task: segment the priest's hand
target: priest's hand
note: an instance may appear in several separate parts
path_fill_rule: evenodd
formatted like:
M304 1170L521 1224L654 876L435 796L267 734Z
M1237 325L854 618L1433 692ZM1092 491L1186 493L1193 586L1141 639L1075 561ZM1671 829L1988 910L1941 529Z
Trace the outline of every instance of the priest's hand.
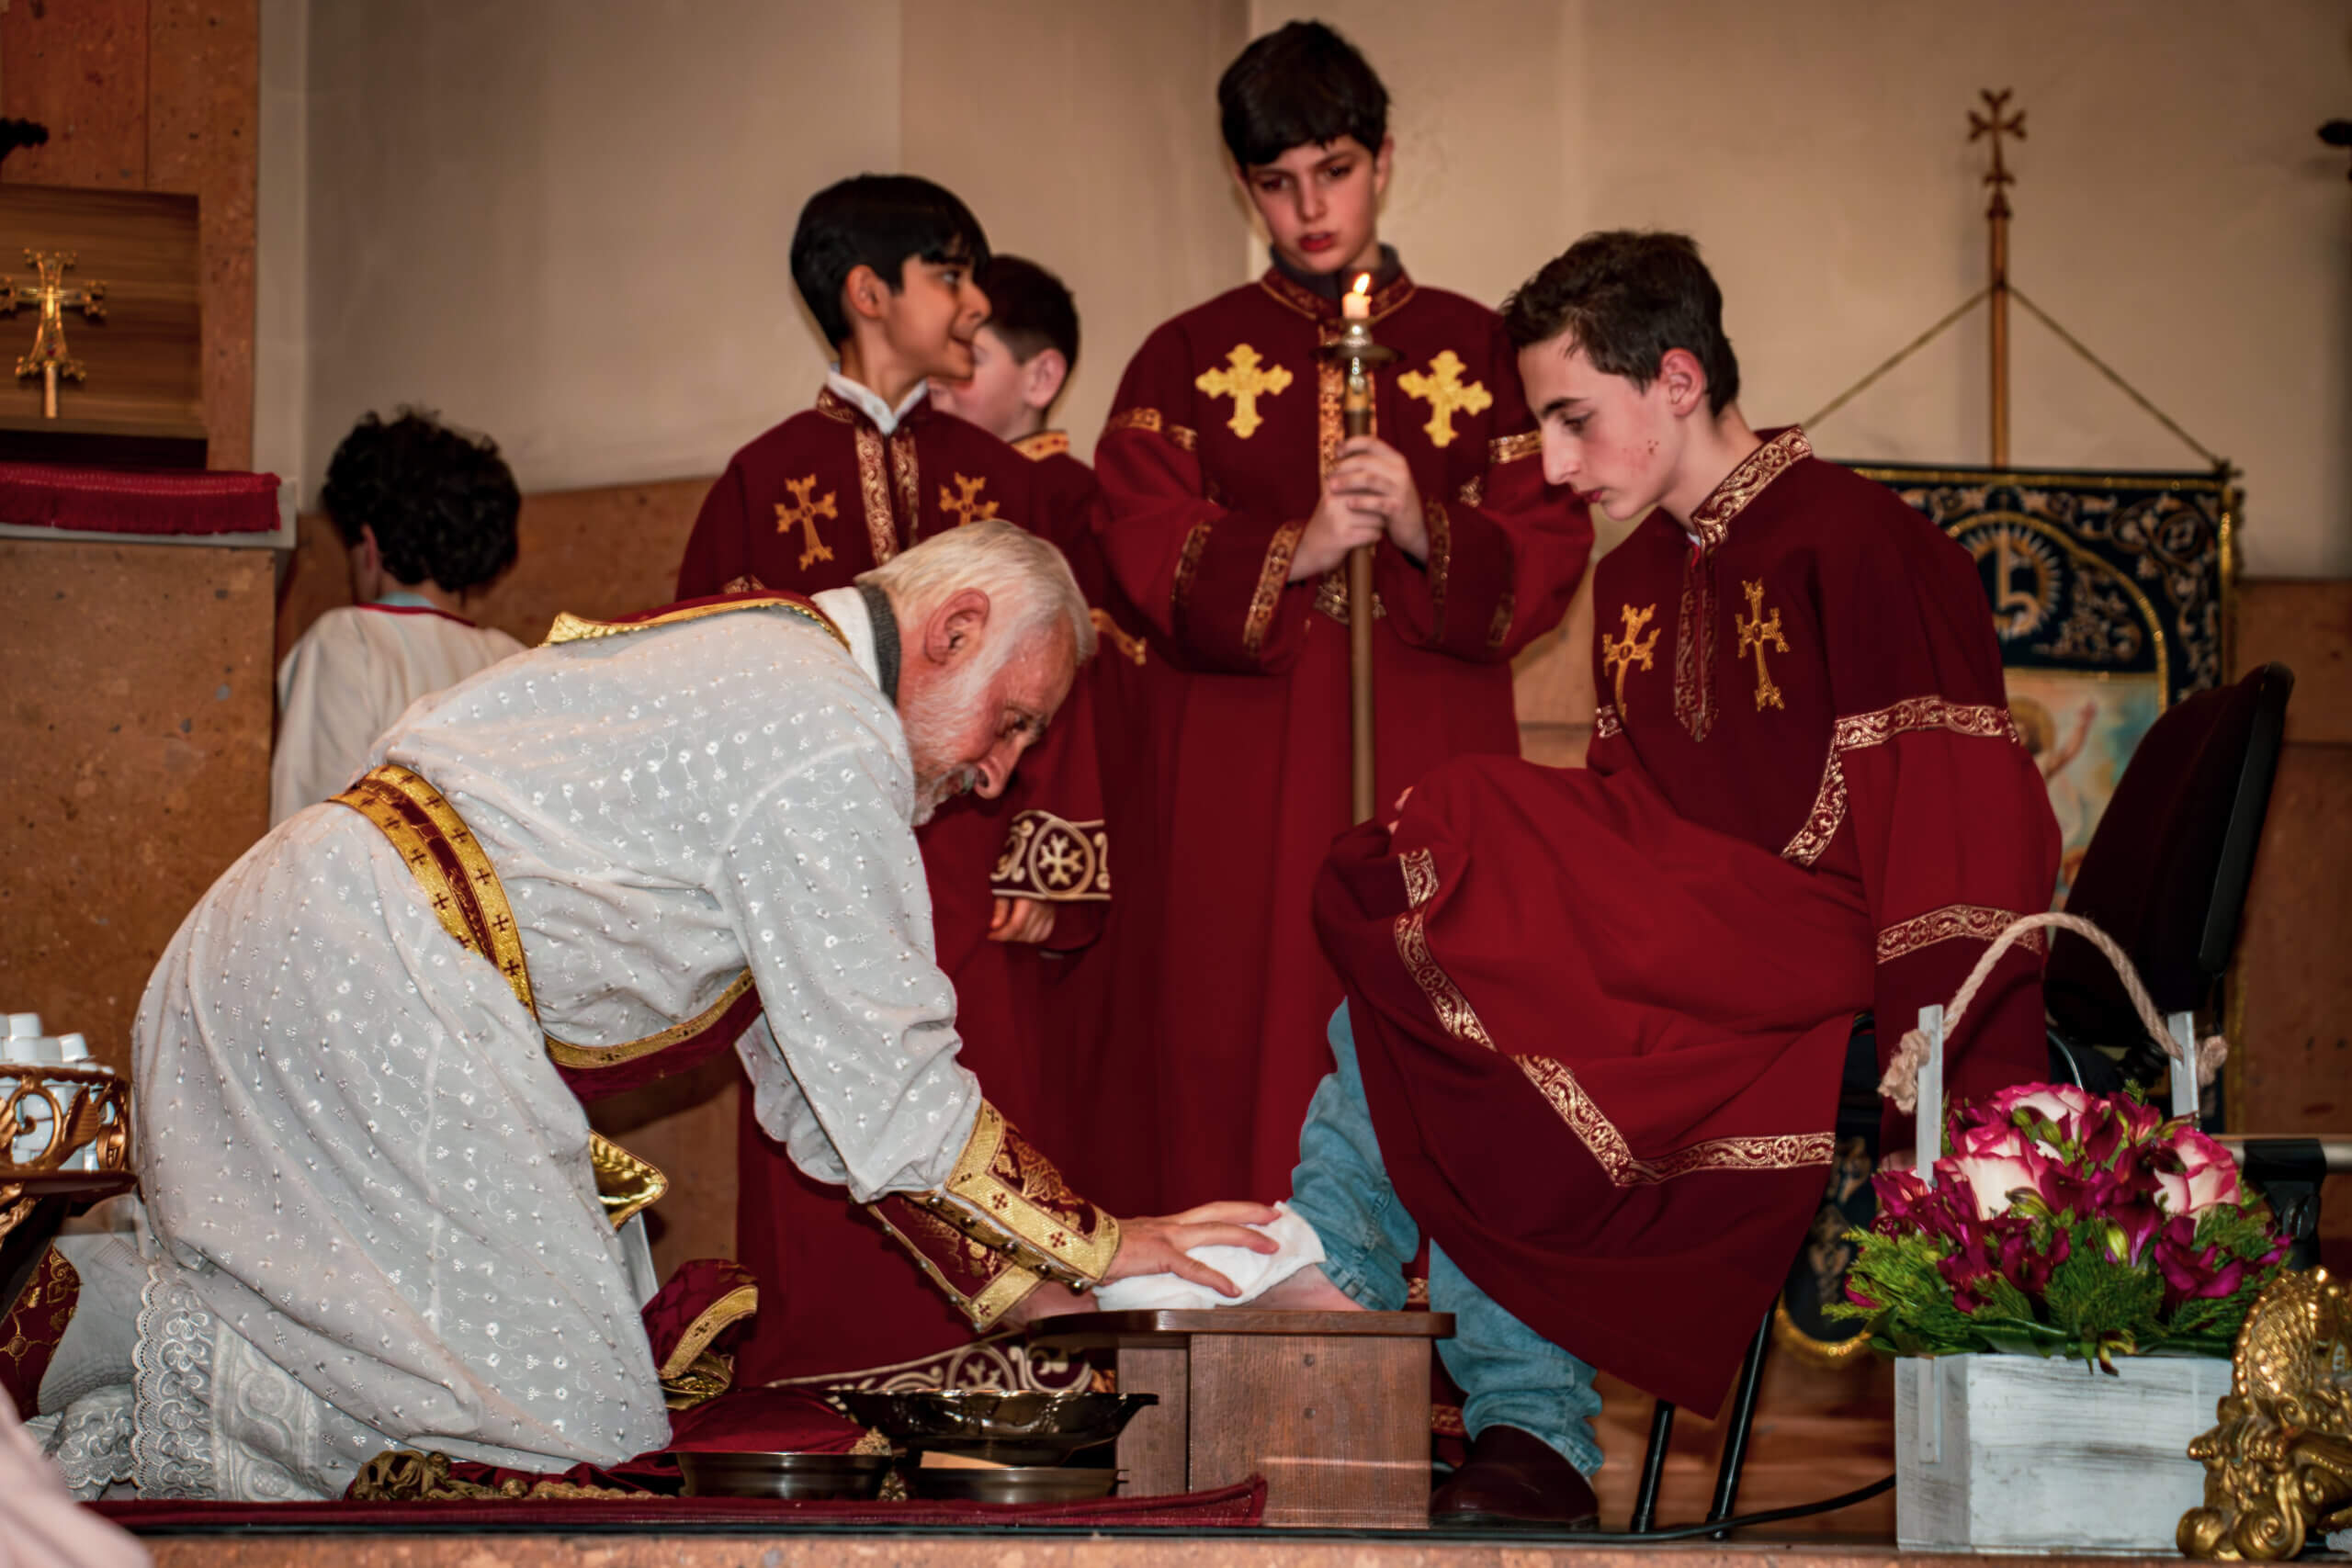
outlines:
M1104 1284L1126 1278L1169 1273L1234 1297L1240 1292L1224 1274L1187 1256L1192 1249L1208 1246L1238 1246L1265 1255L1281 1249L1274 1239L1249 1226L1272 1224L1280 1216L1273 1207L1244 1201L1208 1203L1168 1217L1121 1219L1121 1244L1103 1277Z
M1423 506L1408 461L1398 450L1374 436L1353 437L1343 444L1326 483L1326 492L1359 512L1379 518L1384 534L1416 561L1427 560L1430 545Z
M1044 1281L1006 1313L1001 1321L1010 1325L1023 1325L1048 1318L1099 1310L1099 1306L1091 1293L1083 1293L1052 1281Z
M1320 577L1342 564L1352 548L1374 545L1386 536L1386 524L1379 514L1365 511L1327 488L1302 534L1292 558L1287 581L1296 582Z
M988 938L991 942L1012 943L1040 943L1050 938L1056 920L1057 906L1051 902L1029 898L999 897L995 899Z

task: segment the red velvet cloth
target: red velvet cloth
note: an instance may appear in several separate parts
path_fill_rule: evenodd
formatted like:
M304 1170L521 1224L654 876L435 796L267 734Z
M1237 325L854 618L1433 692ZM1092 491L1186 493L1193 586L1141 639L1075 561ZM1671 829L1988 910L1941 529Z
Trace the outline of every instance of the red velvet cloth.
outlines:
M1771 473L1737 473L1699 549L1657 517L1601 564L1595 587L1605 649L1627 621L1665 626L1649 663L1600 660L1604 715L1587 771L1470 758L1429 775L1390 830L1367 823L1336 843L1315 894L1317 929L1347 986L1365 1091L1388 1172L1405 1205L1473 1280L1548 1339L1658 1395L1700 1410L1716 1407L1818 1204L1852 1015L1877 1007L1885 1038L1909 1024L1897 1009L1944 999L1985 942L1962 912L2040 908L2054 882L2058 838L2037 772L2007 726L1992 633L1968 557L1878 487L1802 456ZM2041 1075L2038 964L2003 972L1948 1049L1948 1084L1961 1097ZM1781 701L1760 701L1756 649L1736 634L1758 604L1780 617L1767 671ZM1704 592L1709 568L1732 592Z
M1307 907L1317 864L1351 818L1348 634L1325 581L1286 582L1288 563L1341 436L1338 372L1318 352L1339 332L1338 306L1272 273L1162 324L1130 362L1096 453L1107 561L1170 670L1140 694L1158 790L1148 858L1121 853L1122 897L1151 912L1117 957L1148 972L1118 978L1125 1006L1117 1047L1153 1066L1164 1208L1223 1198L1276 1198L1287 1190L1303 1111L1330 1061L1323 1029L1341 987L1314 943ZM1563 615L1593 536L1584 509L1544 482L1513 354L1492 310L1401 276L1373 298L1375 338L1400 356L1376 377L1375 431L1406 456L1430 519L1430 558L1419 565L1385 543L1375 550L1375 588L1385 613L1374 631L1377 793L1385 803L1448 758L1519 750L1509 659ZM1470 397L1440 418L1441 383ZM1258 389L1245 400L1231 391L1236 375Z
M669 1497L357 1504L345 1501L265 1504L159 1500L96 1503L90 1506L136 1534L168 1534L198 1529L253 1529L329 1531L475 1529L574 1533L600 1529L650 1532L689 1525L704 1532L732 1527L764 1532L802 1525L911 1529L985 1526L1009 1528L1222 1529L1256 1526L1263 1516L1265 1486L1255 1477L1225 1488L1162 1497L1116 1497L1081 1503L994 1505L943 1501L810 1501Z
M1009 518L1060 543L1086 534L1086 515L1059 491L1040 491L1034 462L978 426L918 403L887 439L865 414L828 390L814 409L793 417L738 452L707 497L689 541L677 586L681 596L716 592L741 576L807 594L842 586L910 544L982 515ZM841 1190L804 1177L757 1125L746 1096L738 1135L738 1257L763 1281L763 1311L738 1353L738 1379L748 1383L861 1369L918 1358L968 1340L972 1330L871 1218L847 1202ZM1057 1131L1039 1105L1043 1067L1035 1044L1043 956L1037 950L987 941L996 894L991 880L1017 817L1040 810L1077 825L1103 818L1083 681L997 800L955 799L918 832L931 898L936 958L956 987L962 1054L995 1104L1052 1153ZM1081 949L1100 932L1101 903L1060 902L1049 948ZM809 549L809 526L826 557Z
M277 476L270 474L198 470L152 471L0 462L0 524L74 531L193 536L274 532L279 525Z

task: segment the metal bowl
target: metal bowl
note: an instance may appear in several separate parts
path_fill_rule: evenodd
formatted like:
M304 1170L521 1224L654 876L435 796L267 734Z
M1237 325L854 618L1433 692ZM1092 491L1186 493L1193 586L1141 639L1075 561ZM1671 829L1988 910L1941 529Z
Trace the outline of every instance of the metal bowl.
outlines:
M684 1451L676 1455L684 1479L684 1495L797 1499L872 1499L877 1495L896 1459L891 1454Z
M962 1453L1008 1465L1054 1466L1079 1450L1113 1441L1137 1412L1159 1402L1157 1394L1104 1394L1081 1392L1047 1393L971 1390L918 1393L880 1393L843 1389L831 1391L831 1396L854 1419L913 1451L933 1450Z
M909 1472L910 1489L917 1498L1007 1504L1066 1503L1094 1500L1109 1495L1117 1481L1117 1471L1105 1468L1018 1466L1004 1468L915 1468Z

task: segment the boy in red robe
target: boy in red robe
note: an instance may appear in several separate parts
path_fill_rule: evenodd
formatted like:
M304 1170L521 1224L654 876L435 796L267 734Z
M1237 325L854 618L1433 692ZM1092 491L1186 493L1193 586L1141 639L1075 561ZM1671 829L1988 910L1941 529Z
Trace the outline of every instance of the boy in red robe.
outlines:
M795 285L839 357L816 402L736 453L707 499L690 537L676 588L679 599L711 595L745 581L806 594L846 585L922 538L980 518L1009 518L1053 539L1084 528L1083 515L1059 520L1039 498L1034 464L986 430L931 407L931 378L971 376L975 336L990 306L975 278L990 258L979 222L951 191L912 175L856 175L816 194L801 212L791 250ZM955 983L966 1059L989 1077L1010 1118L1049 1139L1035 1034L1034 973L1009 953L1009 944L1083 944L1100 923L1092 909L1110 894L1091 744L1047 739L1001 794L980 790L948 804L920 831L938 963ZM747 1096L739 1134L738 1256L780 1297L739 1351L739 1380L748 1384L888 1366L964 1344L967 1324L903 1265L897 1244L831 1190L803 1176L754 1123Z
M1460 1320L1442 1355L1464 1391L1474 1457L1432 1499L1436 1522L1577 1524L1592 1515L1594 1364L1682 1405L1716 1407L1820 1201L1847 1043L1859 1013L1873 1014L1882 1067L1923 1004L1947 1002L1996 933L2050 900L2060 840L2039 773L2008 717L1995 633L1968 554L1880 486L1814 457L1801 430L1752 433L1736 406L1738 380L1715 286L1687 238L1624 232L1590 235L1538 274L1505 307L1523 382L1541 421L1545 474L1617 515L1650 514L1597 569L1595 671L1601 699L1588 769L1557 771L1502 759L1463 760L1426 777L1391 825L1364 824L1336 843L1315 892L1317 930L1348 989L1329 1032L1340 1063L1305 1125L1292 1204L1318 1229L1332 1260L1256 1305L1396 1307L1394 1262L1429 1239L1431 1306ZM1948 1092L1974 1098L2046 1072L2038 947L2005 956L1946 1049ZM1889 1120L1887 1148L1911 1146L1904 1120Z
M1148 871L1137 875L1153 844L1151 734L1141 727L1152 682L1171 678L1164 657L1149 649L1148 625L1110 578L1092 524L1100 490L1093 471L1071 453L1069 436L1049 421L1079 358L1080 322L1071 291L1054 273L1026 258L997 254L982 276L991 312L974 338L971 378L933 382L933 404L999 436L1033 461L1039 506L1087 596L1101 643L1049 739L1053 747L1081 741L1090 728L1096 753L1106 839L1119 845L1122 884L1156 885ZM1053 1127L1069 1161L1108 1202L1132 1201L1148 1209L1159 1192L1153 1063L1115 1025L1122 1017L1148 1017L1148 972L1114 971L1113 954L1148 949L1128 933L1149 928L1157 912L1130 896L1102 904L1102 940L1082 947L1060 939L1022 973L1035 976L1046 1122Z
M1320 23L1293 23L1250 44L1218 85L1223 130L1237 179L1271 233L1274 264L1261 279L1189 310L1154 331L1128 367L1096 454L1108 564L1178 676L1147 695L1157 780L1155 859L1123 868L1123 896L1157 913L1143 962L1154 976L1124 1033L1160 1075L1164 1191L1282 1190L1294 1159L1298 1118L1332 1060L1317 1041L1340 987L1313 942L1308 903L1317 865L1351 818L1347 553L1359 545L1374 549L1376 790L1386 802L1449 757L1518 750L1510 658L1564 615L1592 538L1585 510L1544 483L1511 352L1495 313L1467 299L1417 285L1375 230L1395 153L1381 81L1347 41ZM1368 275L1373 332L1399 359L1378 375L1373 435L1343 440L1340 368L1320 351L1340 333L1340 291Z

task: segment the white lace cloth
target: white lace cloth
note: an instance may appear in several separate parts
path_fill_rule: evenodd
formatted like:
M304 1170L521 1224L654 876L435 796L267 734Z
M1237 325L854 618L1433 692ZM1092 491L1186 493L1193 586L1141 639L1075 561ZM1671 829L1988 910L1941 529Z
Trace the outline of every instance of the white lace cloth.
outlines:
M43 1442L17 1417L12 1403L0 1399L0 1568L139 1568L151 1561L142 1546L118 1527L79 1506L60 1477L57 1466L43 1451Z
M616 1461L664 1441L668 1419L619 1247L593 1190L586 1118L547 1059L539 1029L493 967L450 940L390 841L355 811L322 804L276 828L217 883L175 937L144 996L133 1042L141 1184L159 1255L142 1310L133 1460L147 1495L329 1495L391 1440L536 1471ZM740 1043L762 1122L804 1168L864 1198L944 1182L978 1112L979 1087L956 1062L953 988L933 961L927 897L911 829L912 773L899 724L872 680L826 632L774 611L739 614L526 653L414 705L376 750L427 777L451 800L497 866L516 914L546 1031L585 1045L629 1041L695 1014L749 964L768 1011Z

